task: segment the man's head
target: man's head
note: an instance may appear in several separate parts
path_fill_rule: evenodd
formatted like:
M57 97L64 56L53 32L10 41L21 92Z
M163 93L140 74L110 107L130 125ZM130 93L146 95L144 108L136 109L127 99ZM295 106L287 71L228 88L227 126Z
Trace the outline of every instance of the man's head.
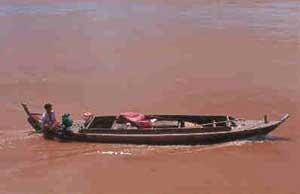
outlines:
M44 107L48 114L49 113L52 111L52 104L48 103L44 105Z

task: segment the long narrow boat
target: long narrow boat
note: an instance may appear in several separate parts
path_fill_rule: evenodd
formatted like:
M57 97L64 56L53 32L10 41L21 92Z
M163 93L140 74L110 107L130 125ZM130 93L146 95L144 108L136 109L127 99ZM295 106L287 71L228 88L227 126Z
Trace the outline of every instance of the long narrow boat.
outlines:
M51 132L52 138L73 141L91 142L112 143L141 144L205 144L231 141L259 136L263 136L269 133L275 129L289 118L289 114L285 114L281 119L274 121L268 121L266 116L261 120L249 120L239 119L229 116L186 115L145 115L142 117L147 118L147 121L151 121L151 126L143 127L136 122L129 119L127 120L119 116L93 116L88 122L80 121L76 122L72 126L67 128L62 126ZM41 114L37 113L31 113L25 104L22 105L28 117L28 121L33 128L38 131L41 131L41 123L40 118Z

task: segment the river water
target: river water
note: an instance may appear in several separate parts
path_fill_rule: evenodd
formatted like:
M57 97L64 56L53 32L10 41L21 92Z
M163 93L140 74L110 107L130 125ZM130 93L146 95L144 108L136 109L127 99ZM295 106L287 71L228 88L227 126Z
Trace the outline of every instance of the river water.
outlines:
M252 194L299 194L300 134L298 124L300 84L300 2L289 0L236 1L232 0L211 1L123 0L95 0L91 1L75 0L25 0L0 0L0 7L0 149L0 193L125 193L132 194L151 193L164 194L169 193ZM20 106L20 102L26 102L33 111L40 112L45 102L52 102L58 115L69 111L76 120L85 110L101 115L110 115L125 111L136 111L146 113L195 114L226 114L244 118L259 119L266 113L273 119L278 119L283 113L290 113L291 119L265 139L246 140L214 145L176 146L120 145L83 143L63 143L45 140L39 135L30 135L30 128Z

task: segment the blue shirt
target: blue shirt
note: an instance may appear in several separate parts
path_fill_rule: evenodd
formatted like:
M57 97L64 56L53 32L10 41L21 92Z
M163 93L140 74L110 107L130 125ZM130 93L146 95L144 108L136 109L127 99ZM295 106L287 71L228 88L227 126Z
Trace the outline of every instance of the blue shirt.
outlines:
M42 127L43 129L46 124L49 125L55 124L54 123L56 120L54 111L52 111L49 115L47 112L43 113L41 121L42 121Z

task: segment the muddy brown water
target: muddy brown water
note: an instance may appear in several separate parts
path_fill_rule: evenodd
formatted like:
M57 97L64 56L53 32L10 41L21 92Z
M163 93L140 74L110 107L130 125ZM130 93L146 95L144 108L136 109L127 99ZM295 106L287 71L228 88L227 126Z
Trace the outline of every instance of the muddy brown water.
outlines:
M1 0L0 5L0 146L0 193L128 193L132 194L151 193L164 194L168 193L255 194L299 194L300 162L299 100L300 54L299 46L300 36L300 6L298 1L263 0L259 1L165 1L161 0L123 1L71 1ZM28 135L30 130L20 106L20 102L27 102L34 111L42 111L42 103L52 102L58 115L69 111L76 120L85 111L106 115L115 114L124 111L137 111L146 113L197 114L227 114L243 118L260 119L267 113L273 119L277 119L286 112L291 114L291 119L265 139L246 140L214 145L176 146L121 145L80 143L63 143L44 140L40 135Z

